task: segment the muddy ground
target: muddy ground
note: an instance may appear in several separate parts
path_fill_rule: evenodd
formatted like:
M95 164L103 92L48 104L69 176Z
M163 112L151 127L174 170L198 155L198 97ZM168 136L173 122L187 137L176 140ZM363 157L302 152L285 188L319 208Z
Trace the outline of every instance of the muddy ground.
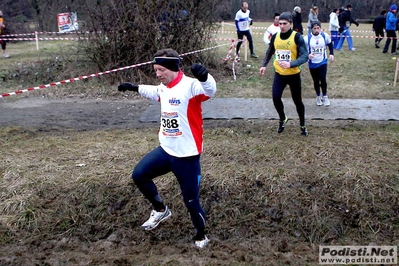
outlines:
M37 243L33 242L30 246L25 245L0 248L0 265L143 265L134 261L145 261L147 265L305 265L317 265L318 246L311 243L303 244L296 243L295 238L289 243L278 234L274 232L271 237L253 236L242 243L233 238L225 240L213 236L211 247L205 250L196 250L188 246L191 240L186 236L178 241L165 246L172 232L160 230L152 235L139 231L142 242L135 245L117 235L111 235L95 243L82 242L78 239L66 239L56 242ZM158 123L140 123L141 114L153 103L145 99L127 100L71 99L51 100L44 98L24 98L22 99L0 99L0 127L12 127L33 128L40 131L63 132L124 129L150 127L158 128ZM242 122L242 120L205 120L205 128L232 127ZM350 122L341 120L308 121L309 126L339 126ZM277 124L276 120L264 122L270 125ZM122 228L118 231L124 232L132 229ZM374 121L369 123L390 123L382 121ZM31 251L33 254L31 259L28 258ZM263 254L265 250L269 250L267 254Z

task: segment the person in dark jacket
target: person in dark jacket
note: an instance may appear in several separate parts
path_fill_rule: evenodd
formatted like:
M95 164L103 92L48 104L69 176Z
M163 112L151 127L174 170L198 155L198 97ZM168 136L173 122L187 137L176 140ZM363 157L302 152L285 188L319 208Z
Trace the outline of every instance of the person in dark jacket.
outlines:
M337 50L342 50L343 43L345 39L345 37L347 38L348 46L349 51L353 51L357 50L353 47L353 42L351 34L349 29L352 23L356 25L356 26L360 26L358 22L352 18L351 13L351 12L353 8L351 4L348 4L344 10L340 13L339 18L340 30L339 28L340 35L341 33L339 42L337 46Z
M385 27L387 35L387 40L383 49L383 53L387 53L391 42L392 41L391 53L396 56L396 46L397 42L396 35L396 29L397 19L395 15L395 14L397 10L397 6L395 4L391 5L390 10L387 14L386 17L386 22Z
M379 16L375 18L374 22L373 23L373 27L372 29L375 33L376 38L375 39L375 46L376 48L380 48L379 43L380 45L381 39L382 41L384 37L384 33L386 22L386 15L387 11L385 9L383 10L382 10Z
M293 11L292 15L293 25L293 30L302 34L303 34L302 18L301 15L301 8L298 6L296 6Z

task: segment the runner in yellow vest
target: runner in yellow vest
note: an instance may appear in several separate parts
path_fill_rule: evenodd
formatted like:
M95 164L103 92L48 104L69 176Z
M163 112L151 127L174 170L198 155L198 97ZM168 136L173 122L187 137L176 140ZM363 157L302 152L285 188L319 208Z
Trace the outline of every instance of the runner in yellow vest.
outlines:
M291 28L292 16L290 12L283 12L279 18L279 24L281 32L277 33L272 36L270 44L260 69L260 74L264 75L267 65L275 54L275 59L273 62L275 73L272 90L272 96L274 105L279 116L279 122L278 133L282 133L287 122L288 122L288 118L285 114L282 99L283 92L286 86L290 86L291 95L296 107L300 122L301 134L307 137L308 133L305 123L305 108L303 102L302 103L300 70L299 66L307 62L308 56L307 48L301 34L292 30Z

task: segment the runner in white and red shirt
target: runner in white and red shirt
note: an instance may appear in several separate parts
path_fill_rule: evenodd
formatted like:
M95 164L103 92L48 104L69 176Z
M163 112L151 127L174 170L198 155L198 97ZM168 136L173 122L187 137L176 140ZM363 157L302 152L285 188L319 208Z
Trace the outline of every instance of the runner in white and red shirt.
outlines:
M278 23L279 21L279 13L274 13L274 19L273 24L270 25L266 30L264 34L263 40L266 45L269 45L270 43L271 38L275 33L280 32L280 28Z
M171 172L175 175L180 185L184 202L190 214L196 233L194 238L196 247L203 248L209 241L205 234L206 215L199 201L199 189L201 176L200 155L203 149L203 136L202 103L214 96L216 89L216 82L205 67L199 64L193 64L191 70L196 79L186 76L180 69L180 58L178 53L171 49L162 49L154 55L153 65L157 78L161 81L161 85L138 85L126 82L119 85L117 90L122 91L130 90L138 92L143 96L161 103L161 115L159 135L160 145L145 156L135 167L132 174L133 180L141 192L151 203L153 207L150 217L142 226L145 230L151 230L157 227L160 223L171 216L171 212L163 202L153 181L154 178Z

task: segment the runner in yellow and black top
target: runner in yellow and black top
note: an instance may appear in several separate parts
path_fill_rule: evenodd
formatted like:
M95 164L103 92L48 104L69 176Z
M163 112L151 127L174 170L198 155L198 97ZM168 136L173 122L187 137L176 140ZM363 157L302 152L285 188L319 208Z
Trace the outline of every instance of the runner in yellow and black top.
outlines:
M278 113L280 119L279 124L278 133L282 133L289 118L285 115L284 106L281 98L284 90L287 85L289 85L293 101L294 101L299 117L302 135L307 136L308 134L305 122L305 108L302 100L301 89L301 83L300 70L299 66L307 62L308 58L308 52L303 38L301 34L292 30L291 28L292 16L290 12L283 12L279 18L279 25L281 32L277 33L272 36L270 44L260 69L261 76L265 73L267 65L275 54L275 59L273 62L275 73L272 90L272 96L274 105Z

